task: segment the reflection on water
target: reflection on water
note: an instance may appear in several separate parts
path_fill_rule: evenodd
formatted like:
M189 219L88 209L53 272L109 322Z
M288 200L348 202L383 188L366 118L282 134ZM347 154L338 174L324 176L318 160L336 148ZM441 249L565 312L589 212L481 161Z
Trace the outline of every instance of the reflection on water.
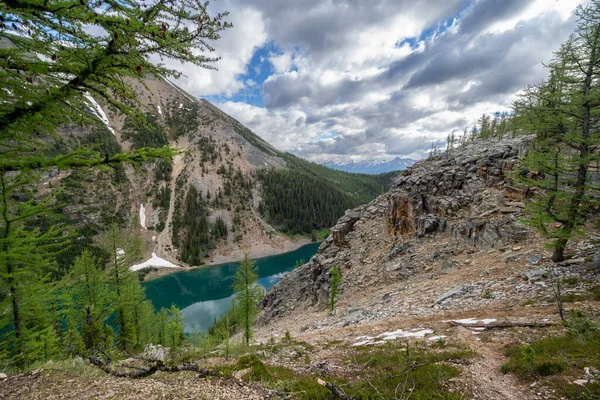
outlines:
M156 309L163 307L167 308L174 304L182 310L185 334L208 330L213 323L214 319L225 313L231 304L233 296L233 291L231 287L239 263L229 263L217 266L202 268L190 271L171 274L143 283L147 296L153 303ZM308 261L317 251L319 244L315 243L303 247L293 252L261 259L256 261L259 273L258 284L267 289L277 283L285 273L294 269L297 261L302 260Z
M231 304L234 295L222 299L198 302L191 305L183 309L182 313L184 320L184 332L188 334L197 332L206 331L212 326L215 317L217 318L227 311ZM213 315L213 320L207 317Z

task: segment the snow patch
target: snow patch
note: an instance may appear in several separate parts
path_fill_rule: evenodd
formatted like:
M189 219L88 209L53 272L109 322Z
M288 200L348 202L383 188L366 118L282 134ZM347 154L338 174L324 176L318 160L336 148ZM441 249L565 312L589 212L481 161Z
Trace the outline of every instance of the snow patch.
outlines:
M379 335L374 337L368 336L359 336L355 339L360 341L351 346L359 346L385 343L385 341L395 340L402 338L408 338L412 337L417 338L423 338L427 335L433 333L433 330L429 329L417 328L409 331L405 331L401 329L395 331L382 333Z
M447 337L444 335L439 335L437 336L433 336L428 338L429 341L434 341L442 339L444 339Z
M451 321L456 323L469 325L478 323L477 322L477 320L473 318L466 318L468 319L452 320Z
M116 133L110 124L109 120L106 114L99 104L96 101L89 93L85 92L84 96L90 103L90 108L94 113L104 124L110 131L116 137Z
M140 224L142 228L147 229L146 224L146 215L145 208L142 203L141 205L140 203L140 207L139 214Z
M465 318L467 319L451 320L446 320L442 322L452 322L460 324L467 325L482 324L487 325L497 321L497 319L486 319L478 320L474 318Z
M130 269L131 271L135 271L150 267L157 267L176 268L180 268L180 267L170 262L159 257L154 253L152 253L152 257L150 259L143 263L131 266Z

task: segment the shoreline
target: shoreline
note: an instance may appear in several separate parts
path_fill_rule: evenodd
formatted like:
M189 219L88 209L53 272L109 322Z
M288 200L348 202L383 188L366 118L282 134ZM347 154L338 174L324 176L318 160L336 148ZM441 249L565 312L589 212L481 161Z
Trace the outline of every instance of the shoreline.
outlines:
M212 260L200 266L186 267L182 266L178 268L166 268L154 267L159 269L154 270L146 274L141 282L147 282L160 277L180 272L188 272L196 269L217 267L224 264L239 262L244 258L244 251L240 249L228 256L218 255L210 259ZM255 261L263 258L280 255L292 252L312 243L323 243L318 241L313 242L307 237L303 237L297 240L291 240L284 245L282 249L278 249L273 247L258 247L250 251L249 256L251 260Z
M303 237L296 240L289 239L289 242L284 243L283 248L278 248L270 246L267 247L257 246L252 249L248 252L248 255L251 260L255 260L267 257L279 255L292 252L306 245L318 242L313 242L307 237ZM204 266L216 266L229 263L239 262L244 258L245 253L241 248L228 255L217 254L210 258L212 260L204 264Z

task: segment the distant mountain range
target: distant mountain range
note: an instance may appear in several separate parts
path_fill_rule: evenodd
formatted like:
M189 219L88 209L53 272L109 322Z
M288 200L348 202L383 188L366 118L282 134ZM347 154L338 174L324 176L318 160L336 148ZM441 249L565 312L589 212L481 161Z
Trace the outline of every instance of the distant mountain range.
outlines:
M403 170L413 165L418 160L397 157L391 160L383 160L341 161L343 160L321 162L321 165L337 170L355 173L372 174L377 174L399 170Z

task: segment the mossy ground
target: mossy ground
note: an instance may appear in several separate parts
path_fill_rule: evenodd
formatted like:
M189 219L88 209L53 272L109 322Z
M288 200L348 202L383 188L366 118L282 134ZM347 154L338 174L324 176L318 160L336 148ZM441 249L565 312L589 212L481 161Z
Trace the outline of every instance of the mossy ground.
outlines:
M323 375L320 371L304 372L285 366L273 364L268 358L270 354L289 349L289 346L304 348L303 343L292 340L266 346L262 357L260 351L240 357L235 365L223 371L225 376L241 372L241 378L248 383L258 382L266 388L275 390L298 399L334 399L332 393L317 382L319 378L337 385L349 396L359 399L376 399L403 398L409 395L411 399L464 399L466 395L453 391L450 381L461 374L459 366L475 356L473 352L464 348L416 344L407 345L401 342L390 342L380 346L366 346L349 349L345 346L332 346L332 351L340 350L343 354L343 365L339 373Z
M600 326L580 314L576 314L567 320L567 334L560 336L553 336L534 341L527 345L515 346L507 348L506 353L510 360L501 367L501 372L514 374L524 381L544 380L546 384L568 399L600 399L600 385L592 382L582 386L572 383L576 380L581 379L594 380L589 376L585 376L584 368L589 367L600 369Z

